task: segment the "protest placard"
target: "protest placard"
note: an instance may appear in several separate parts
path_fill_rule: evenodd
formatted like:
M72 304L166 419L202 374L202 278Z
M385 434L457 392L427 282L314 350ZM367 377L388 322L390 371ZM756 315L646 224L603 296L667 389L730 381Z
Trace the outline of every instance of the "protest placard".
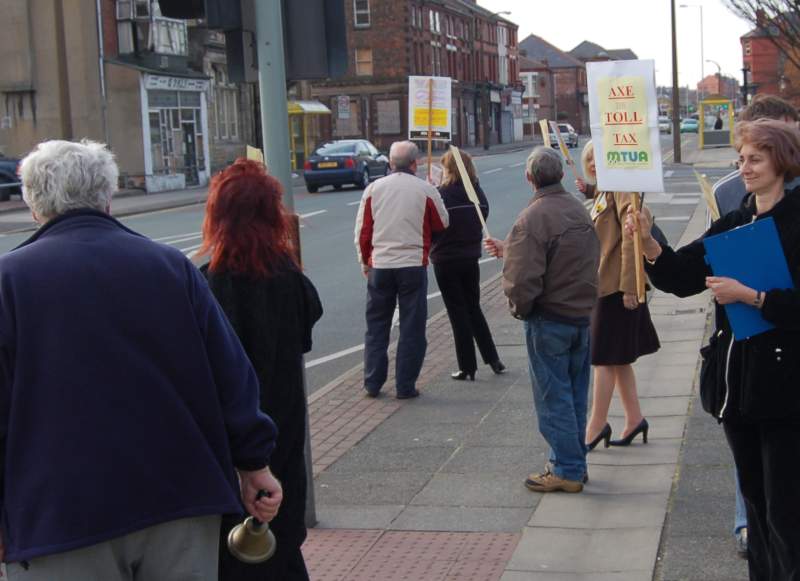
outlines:
M451 137L451 111L452 107L451 86L451 79L447 77L434 77L413 76L409 78L409 139L414 140L428 139L449 141Z
M602 191L660 192L664 190L654 70L654 61L650 60L587 62L591 134L593 140L598 187Z

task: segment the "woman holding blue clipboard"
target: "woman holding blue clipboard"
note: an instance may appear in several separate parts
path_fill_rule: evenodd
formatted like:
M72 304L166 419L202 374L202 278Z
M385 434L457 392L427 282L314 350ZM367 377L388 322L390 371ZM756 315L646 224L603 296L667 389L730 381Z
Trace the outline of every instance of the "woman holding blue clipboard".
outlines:
M710 288L716 300L716 332L703 350L700 389L703 407L723 424L735 461L747 510L749 541L748 555L750 580L800 580L800 365L800 267L800 188L786 193L784 183L800 175L800 130L779 121L763 119L738 126L736 136L740 170L749 194L740 208L715 221L702 238L677 250L658 244L651 235L652 219L647 211L629 214L625 224L628 235L640 229L647 271L655 287L678 296L691 296ZM739 279L723 275L728 268L741 273ZM782 268L786 276L765 283ZM742 246L742 239L750 241L750 247ZM706 254L717 273L708 265ZM744 253L756 257L748 261ZM749 252L737 252L737 246ZM773 265L763 269L765 261Z

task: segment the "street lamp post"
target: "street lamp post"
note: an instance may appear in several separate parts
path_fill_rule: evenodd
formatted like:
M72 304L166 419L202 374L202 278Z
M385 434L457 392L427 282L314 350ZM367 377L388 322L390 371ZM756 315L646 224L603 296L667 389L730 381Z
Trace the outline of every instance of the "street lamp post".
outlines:
M687 8L694 7L699 9L700 13L700 31L701 53L701 82L705 79L704 71L704 65L705 61L704 56L704 37L703 14L703 6L699 4L681 4L680 7L683 8ZM697 97L698 101L698 111L699 109L699 103L701 99L702 95L701 96L702 90L699 89Z
M671 14L672 63L672 119L673 129L672 133L673 141L673 158L675 163L682 163L681 154L680 125L680 100L678 80L678 68L676 19L675 0L670 0Z
M721 66L715 61L711 59L706 59L706 62L712 63L716 66L718 70L717 75L718 84L717 89L717 93L721 95L723 94L722 87L722 81Z

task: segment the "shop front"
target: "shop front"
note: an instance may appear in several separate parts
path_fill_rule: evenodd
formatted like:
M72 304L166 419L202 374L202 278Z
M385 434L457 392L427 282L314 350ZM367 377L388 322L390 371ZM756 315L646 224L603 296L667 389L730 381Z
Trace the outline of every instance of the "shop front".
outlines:
M208 79L204 78L165 76L146 73L142 75L141 86L145 180L147 192L158 192L208 184L209 178L209 155L207 101Z

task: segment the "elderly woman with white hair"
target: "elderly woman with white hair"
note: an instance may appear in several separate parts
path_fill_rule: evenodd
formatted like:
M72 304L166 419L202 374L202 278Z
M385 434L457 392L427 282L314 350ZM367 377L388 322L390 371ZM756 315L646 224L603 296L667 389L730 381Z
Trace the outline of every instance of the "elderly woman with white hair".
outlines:
M268 462L276 440L275 424L258 409L258 380L245 352L198 270L177 250L160 245L126 228L108 214L119 173L111 153L101 143L50 141L41 144L20 164L24 198L41 228L18 248L0 258L0 448L4 470L0 478L3 536L0 553L11 579L44 580L126 579L216 579L220 515L241 512L241 503L260 520L272 520L282 499L281 487L268 470ZM271 496L257 500L261 488Z
M605 445L628 446L640 433L647 444L649 426L640 408L635 375L632 365L639 357L656 352L660 346L647 304L639 304L636 291L634 251L632 240L623 236L623 226L626 214L636 193L599 191L595 185L596 173L593 144L589 140L582 151L582 164L588 183L580 179L576 180L576 186L589 199L595 200L591 213L601 245L601 257L599 267L599 300L592 314L591 337L591 356L594 373L592 409L586 430L586 444L591 451L603 440ZM608 414L615 387L618 391L625 415L625 424L620 439L611 440L612 429L608 421Z

